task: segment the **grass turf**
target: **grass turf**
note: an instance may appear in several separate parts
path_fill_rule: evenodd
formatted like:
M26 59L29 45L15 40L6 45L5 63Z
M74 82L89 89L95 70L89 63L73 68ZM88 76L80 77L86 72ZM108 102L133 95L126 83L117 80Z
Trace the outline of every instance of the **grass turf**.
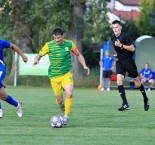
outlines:
M63 114L56 105L54 96L50 88L30 88L18 87L16 88L7 88L7 92L17 99L22 100L23 104L23 109L24 115L22 118L18 118L16 112L16 108L7 104L4 102L2 102L4 114L4 117L0 119L0 144L3 145L48 145L154 145L155 143L155 92L153 91L147 93L150 99L151 106L149 111L145 112L143 108L143 100L139 91L137 90L131 91L129 90L126 92L129 103L131 107L131 110L123 112L116 111L121 104L121 100L117 90L100 92L95 89L74 89L74 97L72 113L71 113L67 127L55 129L50 126L50 117L54 115L63 115Z

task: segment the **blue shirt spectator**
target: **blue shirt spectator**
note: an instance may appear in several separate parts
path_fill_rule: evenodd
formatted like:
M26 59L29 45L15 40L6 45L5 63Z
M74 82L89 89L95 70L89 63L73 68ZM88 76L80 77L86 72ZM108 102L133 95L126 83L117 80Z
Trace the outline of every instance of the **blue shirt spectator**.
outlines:
M104 70L111 70L112 69L114 60L115 60L113 56L106 56L104 57L103 57L101 61L102 61L102 63Z
M140 71L140 75L141 83L144 85L145 82L149 82L150 83L150 87L149 85L148 91L152 90L152 89L154 85L154 81L152 73L153 73L151 69L150 70L149 65L150 64L146 63L144 68Z
M103 78L101 91L105 90L104 89L105 82L106 78L110 78L108 80L108 84L107 91L111 91L110 90L111 79L110 79L112 76L112 71L115 65L115 59L112 55L111 57L110 54L107 50L106 55L106 56L101 59L100 62L100 67L102 68L103 72Z

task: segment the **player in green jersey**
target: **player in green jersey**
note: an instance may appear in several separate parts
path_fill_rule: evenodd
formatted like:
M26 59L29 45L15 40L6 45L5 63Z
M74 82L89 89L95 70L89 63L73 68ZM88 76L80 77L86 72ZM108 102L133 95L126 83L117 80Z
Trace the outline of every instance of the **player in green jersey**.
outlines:
M79 61L83 66L83 68L87 70L87 74L89 75L90 71L85 62L85 60L83 56L78 50L76 47L76 45L71 41L64 39L64 33L62 28L55 28L53 31L53 36L54 40L46 43L35 58L34 62L33 66L34 65L38 64L40 60L44 55L48 54L50 62L49 71L48 69L48 74L51 84L53 90L56 97L56 99L62 111L64 111L64 125L66 125L68 120L68 117L70 113L72 105L73 89L73 77L71 72L70 72L72 68L71 53L71 52L75 54L77 57ZM63 97L63 90L65 90L66 94L66 99L64 104Z

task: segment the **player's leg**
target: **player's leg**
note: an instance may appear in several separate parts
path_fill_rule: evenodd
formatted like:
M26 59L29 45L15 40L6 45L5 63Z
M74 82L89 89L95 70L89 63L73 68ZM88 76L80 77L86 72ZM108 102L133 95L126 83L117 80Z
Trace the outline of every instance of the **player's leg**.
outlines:
M117 80L118 90L120 95L122 99L122 103L123 102L121 107L117 109L120 111L130 110L128 109L130 108L127 101L126 96L125 90L123 84L123 80L126 72L125 69L119 61L116 62L116 66Z
M1 102L0 103L0 118L4 117L3 116L3 112Z
M106 76L106 71L103 71L103 75L102 86L101 91L104 91L105 84Z
M108 86L107 91L110 91L111 82L112 72L110 69L108 72Z
M117 109L120 111L123 111L131 109L130 108L127 101L126 96L125 90L123 85L123 81L124 77L122 74L117 74L117 80L118 90L123 102L121 107Z
M102 85L101 91L104 91L105 81L106 78L104 77L103 76Z
M17 109L17 113L19 117L22 117L23 114L22 109L22 103L20 101L16 101L12 96L6 94L6 92L4 88L2 88L4 87L0 88L0 99L8 103L9 104L10 104L16 107Z
M108 86L107 91L110 91L111 82L111 78L108 78Z
M68 73L65 75L64 74L64 78L62 82L62 85L65 90L66 94L65 107L64 121L64 125L66 125L68 120L68 118L70 114L72 106L72 102L73 92L73 77L71 73L70 72Z
M50 82L51 80L51 85L53 90L56 97L56 102L59 106L62 112L63 111L64 113L65 109L63 98L63 89L61 83L62 77L58 77L58 78L51 79Z
M3 100L12 105L16 107L17 107L17 113L19 117L22 117L22 104L19 100L19 102L14 99L9 95L8 96L4 88L3 81L6 75L6 70L5 65L0 64L0 100Z
M142 94L144 101L144 110L147 111L149 110L149 100L146 94L146 92L143 84L141 84L141 81L140 83L138 76L137 78L133 78L133 80L135 84L139 89Z
M154 84L154 80L152 79L151 78L148 82L150 83L150 92L153 88Z

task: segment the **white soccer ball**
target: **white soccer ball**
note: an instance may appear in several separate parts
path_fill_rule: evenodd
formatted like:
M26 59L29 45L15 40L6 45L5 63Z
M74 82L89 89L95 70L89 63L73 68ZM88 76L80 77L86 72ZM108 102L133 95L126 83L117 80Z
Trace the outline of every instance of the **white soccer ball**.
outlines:
M57 115L53 116L52 116L50 120L50 123L52 127L57 128L61 128L63 125L63 118L61 116Z

